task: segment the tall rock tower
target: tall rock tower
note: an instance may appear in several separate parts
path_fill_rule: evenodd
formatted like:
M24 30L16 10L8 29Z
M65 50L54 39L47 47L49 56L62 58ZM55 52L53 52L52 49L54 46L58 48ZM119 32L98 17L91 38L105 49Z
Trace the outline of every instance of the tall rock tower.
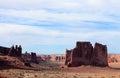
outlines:
M66 58L65 65L67 65L69 67L74 67L84 65L90 65L95 66L104 67L108 66L107 55L107 46L105 45L103 45L99 43L95 43L94 49L91 43L89 42L78 42L77 41L76 46L74 49L70 50L66 50Z
M21 57L22 53L22 48L20 44L19 47L17 49L17 56L20 57Z
M94 49L93 50L91 63L92 62L91 64L94 66L99 66L103 67L108 66L107 53L107 46L105 45L103 45L99 43L95 43Z
M22 53L22 48L20 44L18 48L18 46L17 44L14 48L14 44L10 49L8 55L8 56L21 57Z
M14 48L14 44L10 49L8 55L11 56L16 56L16 49Z

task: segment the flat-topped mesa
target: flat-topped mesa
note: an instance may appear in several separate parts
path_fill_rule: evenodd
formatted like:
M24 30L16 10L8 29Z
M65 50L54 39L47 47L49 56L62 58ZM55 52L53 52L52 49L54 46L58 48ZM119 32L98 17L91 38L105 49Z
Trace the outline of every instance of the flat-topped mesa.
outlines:
M61 55L58 55L54 56L55 57L55 61L61 62L65 60L65 56ZM50 56L50 60L54 57L52 56Z
M70 67L74 67L83 65L87 65L100 66L104 66L102 67L108 66L107 59L107 47L104 45L97 43L95 45L94 50L92 44L89 42L78 42L77 41L76 46L73 50L66 50L66 58L65 65L69 66Z
M99 43L95 43L94 50L93 48L92 61L92 65L95 66L99 66L104 67L108 66L107 53L107 46L105 45L103 45Z

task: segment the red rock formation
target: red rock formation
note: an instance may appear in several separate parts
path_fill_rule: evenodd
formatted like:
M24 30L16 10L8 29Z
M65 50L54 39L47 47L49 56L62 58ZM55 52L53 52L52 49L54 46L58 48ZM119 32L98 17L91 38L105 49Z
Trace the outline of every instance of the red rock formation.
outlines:
M107 47L104 45L97 43L95 45L94 50L91 43L89 42L78 42L77 41L76 46L73 50L68 51L70 50L66 50L66 58L65 65L69 66L73 66L77 67L75 66L87 65L100 66L104 66L102 67L108 66L107 57Z
M37 58L36 53L31 52L31 62L35 63L39 63L37 61Z
M107 53L107 47L108 46L97 43L95 43L95 46L93 50L92 57L92 65L96 66L100 66L103 67L108 66Z
M120 62L120 54L109 54L108 57L108 61L109 63L116 62Z
M108 57L108 63L118 62L117 58L115 57Z
M65 61L65 56L61 55L54 55L56 56L51 56L51 59L49 60L56 59L54 60L60 62Z
M71 54L72 50L67 50L66 48L66 54L65 65L67 65L68 66L70 62L71 58Z
M76 46L72 51L71 53L72 57L71 55L71 60L69 64L69 66L75 66L86 65L90 65L90 61L93 48L90 42L77 42Z
M0 47L0 54L4 55L8 55L10 48L5 47L1 46Z
M31 54L26 51L23 55L22 53L22 58L24 62L31 62Z
M18 53L16 53L18 57L21 57L22 53L22 48L20 44L19 47L16 48L17 52Z
M22 47L20 45L18 48L17 44L15 48L14 45L10 48L8 55L8 56L21 57L22 53Z
M18 56L16 54L16 50L15 50L14 46L12 46L9 51L8 57L9 56Z

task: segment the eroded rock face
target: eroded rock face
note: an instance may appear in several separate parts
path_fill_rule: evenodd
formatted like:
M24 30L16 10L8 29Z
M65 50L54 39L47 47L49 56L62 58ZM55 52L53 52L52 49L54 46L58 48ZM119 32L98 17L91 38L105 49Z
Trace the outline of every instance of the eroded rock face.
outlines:
M16 55L19 57L21 57L22 53L22 48L20 44L18 48L16 44Z
M68 66L76 66L85 65L89 65L90 64L91 56L93 48L90 42L78 42L77 41L76 46L72 51L71 54L72 55L71 58L72 56L71 61L69 64L71 64Z
M20 44L18 48L18 45L15 46L17 47L12 46L9 51L8 55L11 56L17 57L21 57L22 53L22 48Z
M5 47L1 46L0 47L0 54L4 55L8 55L10 48Z
M108 66L107 53L107 47L108 46L97 43L95 43L95 46L93 50L92 57L92 65L96 66L100 66L103 67Z
M71 60L71 54L72 50L67 50L66 48L66 56L65 65L67 65L68 66Z
M70 50L66 50L66 58L65 65L69 66L73 67L71 66L77 67L75 66L87 65L100 66L104 66L102 67L108 66L107 57L107 47L104 45L97 43L95 45L94 50L92 44L89 42L78 42L77 41L76 46L74 49Z
M16 51L14 47L15 46L12 46L9 51L9 54L7 55L12 56L18 56L16 55Z
M39 63L37 61L37 58L36 53L31 52L31 62L35 63Z

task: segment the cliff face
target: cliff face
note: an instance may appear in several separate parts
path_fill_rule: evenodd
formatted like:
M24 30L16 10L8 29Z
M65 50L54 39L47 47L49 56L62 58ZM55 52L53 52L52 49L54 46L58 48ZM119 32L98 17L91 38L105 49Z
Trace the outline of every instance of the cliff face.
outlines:
M66 50L66 54L65 65L69 65L69 64L71 60L71 56L72 50Z
M31 62L36 63L37 63L37 58L36 53L31 52Z
M103 67L108 66L107 55L107 46L105 45L101 45L103 44L96 43L94 48L93 51L92 55L92 59L91 62L92 60L92 65L97 66L102 66Z
M66 58L65 65L70 66L75 66L86 65L101 66L108 66L107 57L107 49L106 45L101 45L103 44L96 43L94 49L91 43L89 42L78 42L77 41L76 46L74 49L70 50L66 50Z
M3 55L8 55L10 48L5 47L1 46L0 47L0 53Z
M5 55L17 57L21 57L22 53L22 49L21 45L18 46L17 44L15 47L13 46L10 48L0 46L0 53L3 55Z

